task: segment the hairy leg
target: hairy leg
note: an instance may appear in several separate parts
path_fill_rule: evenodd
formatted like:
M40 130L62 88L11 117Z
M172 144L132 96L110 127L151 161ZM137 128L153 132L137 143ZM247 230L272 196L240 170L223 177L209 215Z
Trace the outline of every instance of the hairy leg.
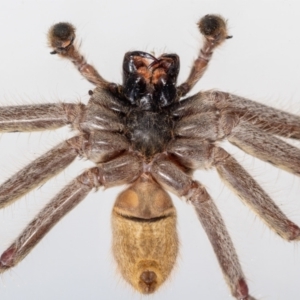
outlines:
M186 174L167 158L162 157L153 163L151 171L152 175L158 183L177 194L177 195L186 197L194 207L201 223L209 238L222 270L225 278L231 290L232 295L239 300L255 300L252 296L249 295L245 277L241 268L236 251L227 230L223 220L217 208L203 186L199 182L193 181L191 177Z
M232 110L226 107L226 102L223 103L203 97L197 97L188 99L174 109L173 114L181 119L176 125L173 133L181 139L173 141L168 145L168 151L179 153L180 157L187 159L191 156L183 149L194 148L192 155L196 162L193 168L206 167L201 165L203 158L209 165L209 150L205 150L205 157L201 156L204 147L209 147L215 142L226 139L246 152L263 160L271 163L287 171L300 175L300 149L289 144L272 134L271 130L263 130L254 119L250 120L245 117L247 110L253 109L249 100L249 105L243 109L244 116L239 116L236 110ZM300 134L300 117L291 115L274 109L266 107L270 111L266 112L259 104L254 103L253 106L262 108L262 114L258 114L257 118L261 118L265 117L264 122L271 128L276 131L271 125L275 125L276 122L281 122L282 129L281 132L282 135L289 130L294 130L293 138ZM181 140L187 139L186 145L179 145ZM200 151L198 157L196 157L197 145ZM199 164L199 158L201 163Z
M38 215L26 228L23 232L1 256L0 259L0 273L14 266L24 258L32 249L46 234L61 218L85 198L92 188L92 186L81 183L81 176L85 177L88 176L84 173L75 179L62 190Z
M54 49L50 54L57 54L72 61L82 75L89 81L97 86L101 87L106 88L110 85L97 71L92 65L88 64L85 58L73 44L75 37L75 29L72 24L66 23L59 23L51 27L48 34L49 46Z
M218 115L224 115L233 116L239 120L243 120L253 125L266 132L284 137L291 138L300 139L300 116L295 115L278 109L273 108L239 96L219 91L212 91L201 92L191 97L184 99L179 104L174 105L173 114L181 117L187 114L194 114L208 112L212 112Z
M289 241L294 240L300 240L300 228L286 217L285 215L259 185L243 168L236 160L227 153L224 149L216 147L213 152L213 164L217 170L220 176L224 181L249 207L253 209L256 214L272 229L283 238Z
M73 137L53 148L18 172L0 186L0 209L8 205L28 192L65 169L75 159L82 147L83 137L76 136L78 137Z
M84 172L73 180L64 188L48 203L31 223L27 226L23 232L0 257L0 273L14 266L24 258L33 248L51 229L56 224L70 211L78 204L82 201L93 188L97 188L101 186L109 186L129 183L137 179L141 172L142 168L142 161L134 155L128 154L115 159L107 163L105 163Z
M197 58L194 62L191 71L187 80L183 83L177 89L181 96L185 96L193 87L199 80L203 75L205 71L212 56L214 48L220 45L226 39L231 38L227 34L226 23L220 16L212 15L206 15L198 22L199 29L204 38L204 44L201 49Z
M223 149L215 146L207 141L201 141L193 139L180 139L170 144L167 151L173 155L184 165L192 169L201 168L208 168L215 167L221 177L225 182L260 218L266 222L269 227L286 240L300 240L300 228L288 219L285 215L259 185L238 163L234 158ZM283 161L288 154L288 152L274 158L278 160L281 156ZM296 152L299 160L299 156L300 150L296 148ZM274 159L273 153L269 153L270 159ZM270 141L266 139L265 143L268 144ZM254 144L257 141L249 141ZM245 132L245 138L247 141L247 136ZM288 157L287 159L293 159ZM299 165L299 161L296 163Z
M247 122L241 121L237 126L233 128L228 138L229 141L243 150L248 153L263 160L271 163L287 171L295 174L300 175L300 149L297 148L285 142L280 139L261 130L255 126L250 124Z
M64 126L71 123L76 123L82 114L85 106L81 104L59 103L57 104L45 104L33 105L11 106L0 107L0 132L21 132L28 131L51 130Z
M235 95L222 92L214 92L215 103L220 110L226 110L230 111L241 119L246 121L254 125L264 131L277 135L285 137L290 138L300 139L300 116L296 115L286 112L261 104L257 102L240 97Z

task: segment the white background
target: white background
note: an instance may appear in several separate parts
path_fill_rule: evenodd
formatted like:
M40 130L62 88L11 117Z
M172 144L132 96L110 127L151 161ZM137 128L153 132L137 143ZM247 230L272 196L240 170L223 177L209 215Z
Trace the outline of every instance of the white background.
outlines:
M193 0L171 1L109 1L105 0L91 1L37 1L1 0L0 5L0 104L5 105L65 101L86 103L91 85L83 79L71 63L50 55L46 40L46 34L49 27L59 21L68 21L76 25L78 38L82 43L81 50L107 80L121 83L121 66L124 53L130 50L154 51L158 54L165 52L176 52L181 58L181 70L179 82L185 80L200 47L201 39L195 24L201 16L210 13L222 14L228 21L229 33L234 37L217 50L207 72L194 90L217 88L235 93L295 113L299 112L300 88L300 9L299 1L209 1ZM110 251L111 236L110 227L110 214L118 189L93 192L73 211L62 220L20 264L0 277L0 300L23 299L37 300L84 299L147 299L131 289L118 275ZM300 292L300 249L296 243L289 243L278 237L268 228L222 184L215 171L196 172L195 177L205 185L220 209L236 247L252 294L259 299L286 300L298 299ZM181 249L176 268L169 281L157 293L147 298L152 300L163 299L232 299L225 283L211 247L191 207L174 196L174 202L178 210L178 227L181 243ZM38 210L67 182L92 164L84 161L78 161L64 172L0 213L0 252L4 251ZM292 220L300 225L300 179L250 157L232 146L225 146L259 182ZM0 182L4 181L20 168L70 135L69 129L63 129L53 132L4 134L0 136Z

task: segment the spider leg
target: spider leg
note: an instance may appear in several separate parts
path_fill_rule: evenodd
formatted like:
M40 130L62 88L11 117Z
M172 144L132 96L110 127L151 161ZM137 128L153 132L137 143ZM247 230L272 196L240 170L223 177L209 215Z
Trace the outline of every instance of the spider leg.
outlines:
M83 137L76 136L71 138L55 147L28 165L6 181L0 187L0 209L10 204L17 199L63 170L75 159L82 147Z
M297 148L289 144L274 136L269 134L250 124L246 122L241 121L237 126L233 128L228 138L229 141L243 150L248 153L263 160L271 163L287 171L300 175L300 149Z
M226 99L222 99L219 92L205 92L203 95L199 94L194 97L189 98L181 104L177 105L172 113L180 118L174 129L175 135L180 137L180 139L189 138L188 144L195 143L201 144L201 151L206 143L211 144L226 138L232 143L239 147L243 150L261 159L269 162L290 172L300 175L300 149L287 143L273 135L278 129L272 128L279 123L282 125L281 135L285 136L287 128L294 131L293 138L300 134L300 117L292 115L267 107L268 113L265 112L264 107L254 102L247 100L247 106L244 105L237 109L239 103L234 104L228 103ZM254 119L247 119L248 110L251 114L258 113L257 119L265 117L264 123L265 129L261 128L263 124ZM172 148L172 144L178 144L174 147L178 149L180 140L171 143L169 147ZM183 153L182 157L190 157ZM243 115L238 115L240 114L243 109ZM258 110L262 111L261 116ZM183 150L183 145L180 146ZM201 152L198 156L201 156Z
M84 172L73 180L64 188L46 205L32 222L27 226L23 232L0 257L0 273L14 266L24 258L33 248L53 227L57 223L70 211L85 198L90 191L95 187L104 186L108 187L113 185L129 183L137 179L141 172L142 168L142 163L140 159L130 153L117 158L107 163L101 164Z
M15 132L32 131L56 129L71 123L76 123L83 112L85 106L82 104L59 103L57 104L49 104L29 105L0 107L0 132Z
M51 27L48 34L49 46L54 49L50 54L57 54L72 61L82 75L89 81L97 86L101 87L106 88L110 85L97 71L92 65L88 64L85 58L73 44L75 37L75 27L68 23L58 23Z
M27 227L24 231L0 257L0 273L14 266L26 256L30 251L45 235L59 220L82 200L85 198L92 188L92 186L81 183L80 176L75 179L60 192L38 215ZM81 176L85 177L87 176L84 172ZM86 181L86 177L82 179Z
M219 109L223 109L228 110L242 119L254 125L264 131L281 136L285 137L290 138L300 139L300 117L296 115L273 108L238 96L232 94L228 94L223 92L214 92L215 100ZM220 101L218 100L223 99Z
M174 105L173 114L182 118L188 114L192 114L208 112L213 112L219 115L230 115L254 125L264 131L284 137L291 138L300 139L300 116L299 116L270 107L251 100L247 99L231 94L219 91L205 91L185 99Z
M284 137L291 138L300 139L300 116L299 116L270 107L248 99L224 92L216 91L210 91L198 94L199 99L201 102L210 103L210 105L215 107L218 111L234 115L245 121L254 125L264 131Z
M197 58L194 62L191 71L187 80L178 87L177 90L182 96L186 95L194 86L199 80L203 75L205 71L212 56L214 48L220 45L226 39L231 37L227 35L226 22L220 16L214 15L206 15L198 22L199 29L202 34L204 38L204 44L201 49Z
M191 169L215 167L221 177L230 188L251 208L267 223L267 225L282 237L287 240L300 240L300 228L288 219L259 185L238 163L238 162L223 149L215 146L207 141L200 142L193 139L182 139L169 144L167 151L175 155L178 161Z
M232 295L239 300L254 300L253 296L249 296L247 283L239 262L238 257L231 239L227 231L223 220L216 206L203 186L198 182L192 180L190 176L185 173L167 158L161 157L153 163L151 170L152 175L158 183L180 196L186 197L194 207L201 223L208 236L218 260L224 276L231 290Z
M294 240L300 240L300 228L286 217L282 211L278 207L259 185L244 169L238 162L223 149L216 147L213 152L213 164L217 170L220 176L224 181L247 205L254 210L257 215L261 217L261 219L265 221L267 225L283 238L289 241Z

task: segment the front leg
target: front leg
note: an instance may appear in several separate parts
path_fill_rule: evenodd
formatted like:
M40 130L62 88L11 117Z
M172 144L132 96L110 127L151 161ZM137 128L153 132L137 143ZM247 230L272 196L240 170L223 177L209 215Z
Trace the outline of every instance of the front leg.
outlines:
M239 300L255 300L248 292L248 287L234 247L223 220L216 206L203 186L199 182L195 181L180 169L167 158L162 157L154 162L151 170L151 174L159 184L180 196L182 196L189 200L194 207L201 223L209 238L227 283L229 285L232 295Z
M84 56L80 53L78 48L74 46L75 34L75 28L72 24L66 23L58 23L50 28L48 35L49 42L49 46L54 49L50 54L57 54L72 61L82 75L89 81L99 87L106 88L110 85L97 71L92 65L88 64Z
M214 49L225 41L224 40L232 37L227 35L226 21L222 17L215 15L206 15L198 22L199 29L204 38L204 44L201 49L196 60L194 62L190 73L188 79L177 88L178 93L182 96L184 96L190 91L203 75L206 70L213 53Z

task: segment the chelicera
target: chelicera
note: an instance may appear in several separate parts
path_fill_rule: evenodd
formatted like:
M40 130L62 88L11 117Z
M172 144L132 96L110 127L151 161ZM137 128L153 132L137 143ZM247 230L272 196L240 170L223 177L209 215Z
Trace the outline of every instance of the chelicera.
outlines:
M127 184L127 188L118 196L112 212L113 252L123 278L137 290L145 295L155 292L169 276L176 261L178 250L178 239L176 229L176 212L167 190L186 199L195 209L197 215L210 240L224 276L233 296L237 299L255 299L249 294L247 284L234 247L218 209L201 183L193 179L193 171L200 168L216 168L221 178L266 224L287 241L299 240L300 228L290 221L259 185L233 157L218 145L219 141L226 139L246 152L258 158L269 162L291 173L300 174L300 150L283 141L277 136L300 139L300 117L222 91L202 91L190 97L185 97L202 76L210 60L214 49L228 38L226 23L220 16L207 15L199 21L199 28L204 38L204 43L186 81L178 86L179 58L176 54L164 54L159 57L139 51L125 53L123 68L123 84L119 85L105 80L85 59L74 45L75 29L70 23L58 23L49 30L49 44L53 49L52 53L71 60L82 75L97 87L89 93L91 97L87 105L67 103L0 107L0 132L36 131L54 129L70 124L77 134L49 151L28 165L0 186L0 208L5 207L63 170L79 155L94 162L96 166L85 171L74 179L53 198L0 257L0 271L4 272L19 263L51 228L94 189Z

